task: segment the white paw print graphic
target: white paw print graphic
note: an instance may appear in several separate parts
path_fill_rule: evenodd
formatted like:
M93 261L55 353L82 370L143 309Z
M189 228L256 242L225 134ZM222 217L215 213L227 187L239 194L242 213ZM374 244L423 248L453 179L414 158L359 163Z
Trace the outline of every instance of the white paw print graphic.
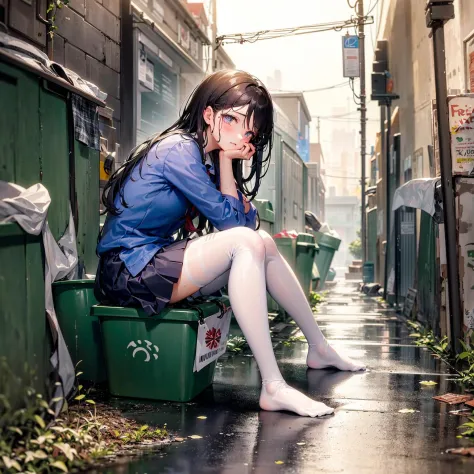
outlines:
M151 355L153 355L154 359L158 359L159 348L151 342L147 340L142 341L145 343L146 347L144 347L141 339L136 341L132 341L128 344L127 349L134 348L132 355L133 359L138 352L144 352L146 355L145 362L149 362L151 359Z

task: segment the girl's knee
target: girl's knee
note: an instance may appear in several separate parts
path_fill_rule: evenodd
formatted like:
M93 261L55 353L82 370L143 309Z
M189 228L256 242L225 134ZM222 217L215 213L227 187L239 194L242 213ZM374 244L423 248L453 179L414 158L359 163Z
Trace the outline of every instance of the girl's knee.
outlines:
M268 256L275 255L278 253L278 249L274 240L266 231L261 230L257 231L257 232L264 244L266 253Z
M266 254L265 245L263 240L259 233L249 228L245 227L238 227L231 229L235 244L239 246L243 246L250 249L254 252L256 257L260 259L264 259Z

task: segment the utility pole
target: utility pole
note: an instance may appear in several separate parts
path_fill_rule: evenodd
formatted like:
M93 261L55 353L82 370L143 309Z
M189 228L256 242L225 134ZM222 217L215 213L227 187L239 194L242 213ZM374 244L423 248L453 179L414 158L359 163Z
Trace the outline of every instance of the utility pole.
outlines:
M426 26L432 29L434 60L439 147L444 220L445 226L445 242L448 272L448 284L450 323L451 335L450 340L452 348L457 354L461 349L459 340L462 336L462 326L463 316L461 310L459 275L459 269L457 252L456 214L453 183L447 96L446 62L445 47L444 24L454 17L454 9L453 0L428 0L426 6Z
M320 138L320 117L317 117L317 131L318 143L321 143Z
M212 63L210 72L215 72L217 69L217 51L216 46L217 46L216 42L217 34L217 0L211 0L212 12L212 51L211 53Z
M366 240L366 197L365 193L366 189L366 113L366 89L365 66L365 37L364 14L364 4L363 0L358 0L358 21L359 37L360 71L360 93L361 129L360 133L361 135L361 235L362 257L363 265L366 261L367 256L366 253L367 249Z

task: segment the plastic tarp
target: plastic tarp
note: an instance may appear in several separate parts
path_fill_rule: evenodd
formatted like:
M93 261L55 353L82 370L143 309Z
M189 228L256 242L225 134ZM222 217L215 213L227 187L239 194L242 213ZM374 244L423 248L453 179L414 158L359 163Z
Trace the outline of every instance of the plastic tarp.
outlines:
M319 230L320 233L326 234L337 239L342 240L337 231L331 228L328 223L326 223L326 222L322 224Z
M58 76L67 81L72 85L88 94L95 96L102 101L106 101L107 94L99 89L96 85L83 79L73 71L53 61L50 61L46 54L34 46L22 40L0 31L0 48L15 56L31 66L41 69L50 74Z
M435 191L436 186L439 181L439 178L421 178L417 179L414 179L404 184L395 191L393 199L392 210L393 212L403 206L420 209L428 213L429 215L434 216L436 212L436 200Z
M50 196L46 188L41 184L34 185L27 189L12 183L0 181L0 223L17 222L25 232L35 235L42 233L46 261L45 272L45 310L52 334L54 345L50 361L59 378L60 383L56 384L53 399L61 400L54 403L54 411L59 414L65 399L74 389L75 375L74 366L63 337L58 323L54 307L52 289L52 283L57 280L73 277L78 261L74 223L71 211L68 228L65 233L57 243L54 238L47 223L47 213L51 200Z

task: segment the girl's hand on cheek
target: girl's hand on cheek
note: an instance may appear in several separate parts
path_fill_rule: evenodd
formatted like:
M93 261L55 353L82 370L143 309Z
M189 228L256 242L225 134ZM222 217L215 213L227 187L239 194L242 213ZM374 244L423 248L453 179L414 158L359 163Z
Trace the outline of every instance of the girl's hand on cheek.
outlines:
M255 146L250 143L245 143L241 149L233 150L222 150L218 153L220 158L233 159L240 159L247 160L251 159L255 152Z

